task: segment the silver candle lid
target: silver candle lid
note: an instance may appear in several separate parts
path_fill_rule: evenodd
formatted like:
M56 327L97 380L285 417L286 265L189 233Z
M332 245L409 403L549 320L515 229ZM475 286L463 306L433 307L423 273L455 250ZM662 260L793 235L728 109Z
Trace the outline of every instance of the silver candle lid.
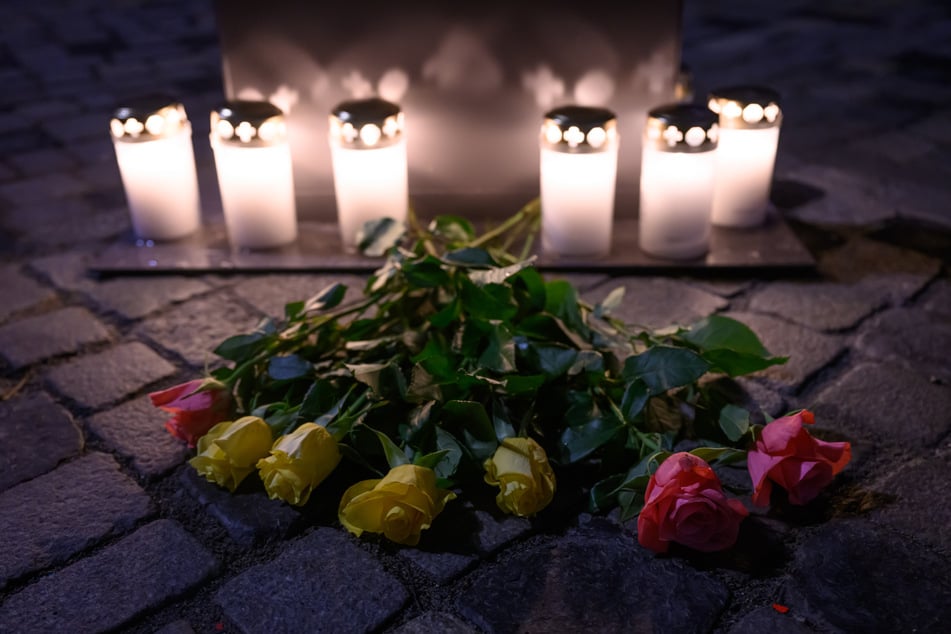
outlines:
M608 109L570 105L554 109L545 114L540 133L541 146L551 150L567 153L594 153L607 151L617 143L617 120L615 114Z
M253 147L270 146L286 142L287 132L283 111L273 104L263 101L238 101L228 101L211 113L211 135L214 140L234 145Z
M714 150L717 146L718 130L718 122L717 115L703 106L690 104L672 104L659 107L649 112L645 133L645 144L653 149L667 152L696 153Z
M712 91L708 101L708 108L718 115L720 125L725 128L750 129L767 128L780 126L782 118L778 93L771 89L758 86L733 86Z
M329 117L331 140L348 149L375 149L395 144L403 137L405 124L403 112L397 104L378 98L344 101L333 109Z
M131 101L116 108L110 121L110 131L115 140L125 142L140 142L154 140L175 135L189 124L183 104L166 96L149 96Z

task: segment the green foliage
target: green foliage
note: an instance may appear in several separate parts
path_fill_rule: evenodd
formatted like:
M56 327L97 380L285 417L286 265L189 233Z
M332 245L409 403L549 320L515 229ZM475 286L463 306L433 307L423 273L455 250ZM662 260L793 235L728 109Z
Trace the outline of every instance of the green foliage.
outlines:
M411 214L408 236L393 222L381 221L365 227L364 247L386 259L369 279L361 297L345 302L347 287L335 283L306 300L288 303L282 320L264 320L251 332L227 338L214 352L232 365L213 374L235 393L238 415L258 412L282 434L309 420L325 426L340 442L342 455L376 473L407 462L433 468L442 483L480 483L484 464L504 438L520 435L535 437L556 464L567 465L589 460L599 478L590 488L592 508L604 509L619 503L625 516L637 511L651 473L680 439L703 440L695 453L721 462L740 459L751 436L748 412L715 402L699 381L710 372L740 375L783 361L769 356L753 332L735 320L713 315L685 329L650 331L634 330L610 316L624 298L621 288L593 308L581 301L574 286L563 280L544 281L530 259L512 253L527 253L541 216L536 202L480 236L469 221L452 215L436 218L423 229Z

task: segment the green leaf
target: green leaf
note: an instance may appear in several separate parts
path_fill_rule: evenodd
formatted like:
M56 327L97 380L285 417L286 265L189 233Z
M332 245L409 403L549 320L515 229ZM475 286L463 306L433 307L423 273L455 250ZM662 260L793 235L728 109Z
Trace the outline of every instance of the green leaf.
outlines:
M448 273L435 258L430 258L417 263L408 264L402 269L407 281L414 287L419 288L434 288L444 286L449 284L450 278Z
M634 421L635 417L643 410L650 396L647 385L640 380L635 380L628 383L623 394L620 408L626 422L630 423Z
M594 350L581 350L577 355L574 362L567 371L568 376L575 376L582 373L603 373L605 368L604 359L601 353Z
M549 377L556 377L565 375L575 362L578 356L578 351L570 348L554 345L546 345L531 343L528 347L529 357L537 369Z
M224 359L239 362L252 357L257 353L265 348L271 339L261 332L252 332L254 333L236 335L228 338L215 348L213 352L218 356Z
M340 304L346 294L347 286L341 283L334 283L310 298L305 303L303 309L305 313L324 310L335 307Z
M513 276L510 282L514 290L520 306L522 310L528 313L535 313L544 309L546 300L545 282L535 266L523 269Z
M749 429L750 423L750 414L746 409L734 405L728 404L722 408L719 417L719 423L720 427L729 440L735 442L739 440Z
M414 457L413 464L419 466L431 469L435 471L437 466L449 455L451 450L447 448L448 449L443 449L423 455L418 455ZM439 476L438 471L436 476Z
M435 236L445 240L451 243L465 243L470 241L475 238L476 234L474 227L468 220L462 217L451 215L441 215L433 219L428 226L428 231Z
M401 465L407 464L410 462L405 452L396 445L385 433L375 430L373 430L377 436L383 449L388 464L391 469Z
M572 464L586 457L612 439L623 426L613 418L598 417L584 425L576 427L567 426L560 437L561 449L561 456L563 464Z
M546 379L545 375L541 374L524 375L520 374L514 374L505 377L505 389L506 393L512 396L536 392L544 383Z
M516 315L518 308L513 300L511 287L495 284L487 284L479 287L466 277L460 279L462 307L471 317L488 320L510 320Z
M559 318L570 330L587 340L589 330L583 319L578 302L577 293L573 285L563 280L554 280L546 284L546 311Z
M468 276L476 285L481 286L488 284L500 284L506 281L510 277L518 273L522 270L533 265L536 258L534 257L505 267L493 267L481 270L472 270L468 271Z
M515 344L511 333L505 325L500 323L493 323L488 338L488 344L478 361L479 365L495 372L502 373L514 372L516 368L515 363Z
M589 508L591 512L603 512L608 510L617 504L618 500L618 489L624 478L624 474L616 474L600 481L594 484L589 493Z
M291 321L298 317L304 311L305 302L301 301L296 301L285 304L284 313L287 320Z
M656 346L643 353L627 358L624 365L623 374L625 380L630 381L638 378L646 384L651 394L659 394L673 388L689 384L701 377L709 368L708 363L695 353L687 349L664 346Z
M268 375L275 380L285 380L296 379L307 375L312 371L313 367L311 363L294 354L271 357L268 363Z
M694 323L682 337L703 350L715 350L724 349L747 355L765 357L769 354L753 331L745 325L738 321L721 315L712 315Z
M468 267L498 267L498 264L486 250L479 248L466 247L457 250L448 252L443 256L443 260L453 265Z
M406 392L405 380L399 368L391 363L370 363L368 364L344 364L356 380L369 386L378 397L385 398L401 398Z
M449 479L455 475L464 454L461 444L451 433L439 427L436 427L436 445L439 451L446 451L445 458L436 465L435 470L437 477Z
M743 461L747 456L747 451L729 447L698 447L688 452L706 461L709 465L715 462L725 465Z
M712 370L719 371L734 377L752 373L765 369L771 366L785 363L789 359L785 357L770 357L766 358L759 356L725 349L702 351L701 356L710 363Z
M476 401L450 400L445 403L442 409L445 420L452 425L458 426L472 434L476 439L484 441L495 442L495 432L494 427L482 403Z
M356 239L359 251L369 257L381 257L391 248L397 245L405 233L405 228L404 224L388 217L366 221L357 233Z

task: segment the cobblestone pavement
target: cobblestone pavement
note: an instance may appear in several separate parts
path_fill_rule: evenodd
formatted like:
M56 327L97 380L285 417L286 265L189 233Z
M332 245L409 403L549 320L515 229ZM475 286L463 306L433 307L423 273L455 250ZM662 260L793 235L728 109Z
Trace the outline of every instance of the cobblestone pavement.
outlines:
M938 632L951 620L951 509L946 496L951 466L951 194L951 6L946 2L805 0L686 2L683 52L701 93L717 84L759 81L782 92L786 111L775 192L777 204L818 258L818 274L802 278L576 277L592 300L621 283L630 290L623 317L636 321L688 319L715 311L740 317L757 331L773 353L791 355L790 363L739 383L750 399L774 414L805 406L815 409L822 437L853 442L854 460L829 491L807 507L754 514L744 522L740 545L725 554L658 558L637 545L630 526L584 513L579 495L548 510L534 521L497 516L467 503L450 505L417 550L349 537L335 520L335 495L299 511L268 500L259 490L228 496L182 466L189 452L162 430L163 415L148 406L146 393L196 376L217 340L325 282L326 276L226 276L93 279L84 274L86 260L129 228L124 198L103 117L122 93L159 86L187 96L190 111L207 111L221 96L220 62L210 1L5 0L0 8L0 360L0 631L267 632L290 631L527 632ZM196 143L201 173L209 174L211 154Z

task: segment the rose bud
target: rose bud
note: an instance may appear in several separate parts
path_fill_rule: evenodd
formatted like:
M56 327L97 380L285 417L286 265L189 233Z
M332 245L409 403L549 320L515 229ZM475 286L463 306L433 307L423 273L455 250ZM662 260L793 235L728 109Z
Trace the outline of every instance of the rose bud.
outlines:
M194 447L198 439L207 433L211 427L229 417L231 401L230 394L221 383L211 379L196 379L170 388L148 394L155 407L174 415L165 424L166 430L172 435L187 442L190 447Z
M253 471L256 463L267 455L272 445L271 430L265 421L258 417L248 416L232 422L220 422L198 440L198 454L189 461L196 471L210 481L215 482L233 492L245 477Z
M258 461L257 466L260 476L271 499L281 499L293 505L302 505L307 503L313 489L321 483L334 469L341 460L341 456L337 442L325 427L308 421L292 432L277 439L271 449L271 455Z
M497 506L505 512L524 517L534 515L546 507L552 501L556 485L555 477L543 448L534 439L509 437L503 440L493 456L484 463L485 472L484 481L490 485L499 486L500 490L496 498Z

